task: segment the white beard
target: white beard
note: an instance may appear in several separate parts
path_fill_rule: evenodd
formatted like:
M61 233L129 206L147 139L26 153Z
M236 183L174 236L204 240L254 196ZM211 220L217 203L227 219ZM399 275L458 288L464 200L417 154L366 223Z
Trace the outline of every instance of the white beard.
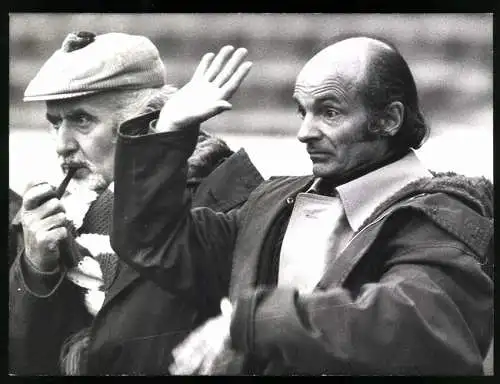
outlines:
M98 195L95 191L85 188L83 188L79 185L75 185L72 180L69 184L66 192L61 199L61 201L66 211L66 216L68 220L72 222L76 229L80 228L83 223L83 220L91 204L97 199Z
M104 177L100 174L92 172L88 174L85 178L81 179L73 178L67 188L76 191L82 189L82 190L91 191L104 190L108 185L108 183Z

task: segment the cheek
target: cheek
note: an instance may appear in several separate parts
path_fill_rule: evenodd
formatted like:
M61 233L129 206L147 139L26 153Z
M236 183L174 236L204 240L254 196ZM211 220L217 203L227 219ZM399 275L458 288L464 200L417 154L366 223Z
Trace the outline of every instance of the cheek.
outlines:
M116 145L114 141L110 138L110 139L103 142L101 147L99 149L99 156L102 160L103 166L105 168L109 171L108 167L112 169L114 163L114 159L115 147Z
M329 136L333 155L331 159L333 165L349 168L354 167L365 160L366 152L373 144L371 140L367 139L368 129L362 126L355 129L351 126L347 126L337 130L334 135Z
M348 149L349 147L358 143L363 143L372 141L373 139L368 129L368 122L364 119L360 119L357 121L346 121L335 127L330 127L330 135L327 135L333 145L340 149L344 146L344 149Z
M329 134L326 136L331 144L335 151L345 150L352 145L360 141L361 137L360 133L352 131L349 127L341 126L330 130Z
M112 141L107 141L97 148L95 153L94 164L96 172L103 176L106 180L110 181L113 179L114 171L114 159L115 145Z
M98 131L94 130L93 134L87 136L81 146L85 153L87 159L99 168L104 166L113 161L115 144L114 136L111 130L102 130Z

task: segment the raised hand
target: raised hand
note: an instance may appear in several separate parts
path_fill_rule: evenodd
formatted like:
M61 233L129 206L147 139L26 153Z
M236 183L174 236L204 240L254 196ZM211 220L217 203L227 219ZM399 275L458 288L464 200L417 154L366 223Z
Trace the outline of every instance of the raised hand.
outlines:
M55 188L47 183L32 183L28 187L23 197L23 201L21 211L21 221L23 228L26 258L31 265L42 272L54 270L58 264L59 253L58 246L59 241L66 238L69 235L65 226L66 218L64 208L58 198L56 198Z
M190 81L170 98L165 104L161 111L156 127L157 131L174 131L193 124L198 124L232 107L228 101L238 88L248 73L252 64L248 61L243 61L248 51L244 48L235 49L231 46L224 46L216 56L212 52L204 55Z

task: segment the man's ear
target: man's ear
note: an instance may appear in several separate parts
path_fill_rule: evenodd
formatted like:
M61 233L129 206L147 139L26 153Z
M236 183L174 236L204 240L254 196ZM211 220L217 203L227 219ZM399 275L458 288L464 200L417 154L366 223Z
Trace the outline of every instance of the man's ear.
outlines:
M386 107L384 117L380 119L379 124L381 129L380 130L381 134L385 136L394 136L398 132L401 127L403 123L404 115L404 105L398 101L394 101Z

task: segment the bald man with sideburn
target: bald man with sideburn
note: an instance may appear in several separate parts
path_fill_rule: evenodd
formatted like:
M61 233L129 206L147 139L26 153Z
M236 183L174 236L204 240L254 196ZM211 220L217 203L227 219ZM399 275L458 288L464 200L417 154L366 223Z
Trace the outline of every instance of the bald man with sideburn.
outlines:
M172 374L271 374L479 375L493 332L493 290L492 269L493 203L492 184L486 179L428 171L413 151L421 146L429 131L420 111L415 83L408 65L394 46L374 38L358 37L340 40L316 54L298 74L293 95L301 121L297 137L304 144L312 162L312 176L273 177L259 186L240 209L222 215L207 208L192 209L186 192L186 161L194 147L199 123L231 107L222 96L229 82L240 81L251 65L243 62L246 50L228 47L204 56L190 82L165 104L158 119L149 121L156 133L136 135L144 121L133 119L120 126L115 165L116 180L112 244L117 254L140 273L163 287L188 297L215 292L228 296L221 303L221 314L194 331L173 351L174 363L169 367Z

